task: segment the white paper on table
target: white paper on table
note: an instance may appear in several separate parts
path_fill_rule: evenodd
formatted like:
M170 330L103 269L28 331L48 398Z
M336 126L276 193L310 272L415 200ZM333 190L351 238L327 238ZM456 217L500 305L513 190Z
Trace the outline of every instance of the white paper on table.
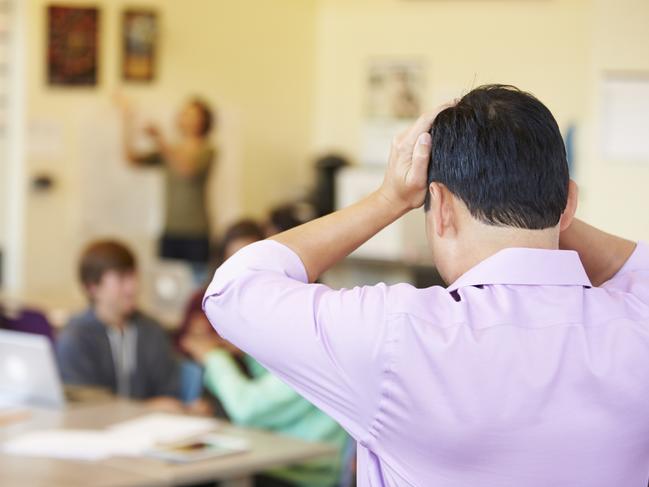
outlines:
M177 442L215 430L219 425L218 421L208 418L199 418L161 413L155 413L131 420L116 424L105 430L68 430L58 429L29 432L8 440L0 448L4 453L27 456L97 461L114 456L139 456L160 444Z
M131 456L140 455L153 446L149 438L140 438L106 431L86 430L45 430L26 433L6 441L2 447L3 453L28 456L97 461L113 456Z
M131 420L116 424L110 427L108 431L135 438L141 439L146 438L152 443L172 443L213 431L218 428L219 422L210 418L204 418L192 417L163 413L154 413Z

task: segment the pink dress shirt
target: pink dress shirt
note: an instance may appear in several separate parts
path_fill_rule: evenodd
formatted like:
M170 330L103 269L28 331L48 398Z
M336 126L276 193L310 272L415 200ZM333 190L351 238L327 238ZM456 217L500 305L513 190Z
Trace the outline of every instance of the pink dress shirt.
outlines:
M358 442L358 486L478 487L646 487L649 476L649 247L641 243L619 273L602 287L592 287L576 252L514 248L503 250L474 267L449 287L418 289L406 284L335 290L319 284L308 284L304 265L292 250L274 241L260 241L241 250L218 269L204 299L204 310L217 332L248 353L341 424Z

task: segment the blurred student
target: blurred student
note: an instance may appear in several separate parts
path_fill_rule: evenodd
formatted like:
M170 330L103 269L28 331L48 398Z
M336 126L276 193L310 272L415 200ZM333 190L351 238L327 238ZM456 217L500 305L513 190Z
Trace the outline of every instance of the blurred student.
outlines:
M179 338L181 349L204 366L204 383L208 390L218 398L230 420L236 424L269 430L311 441L322 441L334 444L340 452L336 458L315 462L274 471L256 481L256 486L284 486L329 487L336 485L340 475L341 461L348 437L339 425L296 393L275 376L268 373L261 365L216 334L201 309L201 300L193 300L193 310L187 310L191 318L186 330ZM232 226L226 233L220 247L223 260L227 259L240 249L263 238L263 229L253 221L245 220Z
M183 347L183 341L189 337L197 339L212 339L214 335L213 328L205 318L202 308L202 300L206 285L192 296L186 306L183 321L173 337L174 346L181 359L181 395L186 402L191 402L204 396L203 377L203 369L202 364L196 362L189 351ZM214 250L210 267L214 270L229 256L233 254L240 248L264 238L264 231L258 223L249 219L243 219L228 228ZM212 396L213 412L218 416L228 417L218 398ZM236 359L244 371L245 367L241 360Z
M343 458L349 439L343 429L333 420L295 392L277 377L271 374L256 361L213 332L210 338L187 337L182 344L205 368L204 382L208 390L218 398L232 422L239 425L268 430L309 441L332 443L339 452L335 457L274 470L256 479L255 487L333 487L337 485L343 466ZM243 359L248 375L239 365L237 358Z
M135 257L127 247L116 241L104 240L90 244L82 254L79 269L80 280L89 302L88 309L74 317L59 335L56 344L58 362L64 382L69 384L105 387L117 395L142 400L150 400L153 404L170 409L180 409L182 404L177 398L179 394L179 381L178 366L169 340L163 328L154 320L138 310L136 304L138 285Z
M126 104L124 111L124 148L126 158L132 165L142 167L159 167L163 169L165 181L165 212L164 229L159 244L159 253L161 258L185 261L191 264L197 279L205 272L209 257L209 240L210 232L209 217L206 205L206 187L210 170L216 155L216 151L209 138L214 125L214 115L208 104L201 99L193 98L185 105L178 115L177 126L180 138L172 143L155 124L146 127L146 133L153 141L155 148L151 153L141 153L135 150L134 143L133 115Z
M269 212L265 226L266 237L269 237L305 223L314 217L313 209L309 204L303 203L289 203L275 207Z
M212 266L214 270L225 260L241 248L251 243L261 240L266 237L264 230L255 220L244 219L235 223L228 228L214 251L214 258ZM174 344L177 350L181 355L191 358L190 354L183 348L182 343L185 338L194 336L199 337L214 336L214 331L211 325L205 319L202 309L202 299L205 288L195 293L187 304L183 321L174 337Z
M204 339L210 340L215 337L213 328L205 318L202 308L202 299L206 286L194 293L186 307L183 320L173 339L176 350L182 359L180 364L181 378L181 396L185 402L192 402L204 396L202 364L196 362L189 351L183 347L183 341L188 338L199 340ZM265 235L263 230L254 220L242 220L229 227L214 252L211 268L215 269L229 256L250 243L263 239ZM212 397L211 401L214 414L218 416L227 417L227 413L217 398ZM245 370L243 363L238 359L240 367Z

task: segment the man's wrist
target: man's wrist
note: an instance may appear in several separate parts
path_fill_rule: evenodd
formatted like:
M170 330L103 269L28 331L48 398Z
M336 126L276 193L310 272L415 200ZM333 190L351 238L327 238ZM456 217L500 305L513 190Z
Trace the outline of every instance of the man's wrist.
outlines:
M373 195L378 203L378 204L383 206L386 212L395 220L396 220L407 213L412 209L411 205L406 201L400 198L392 191L384 187L381 187L375 191Z

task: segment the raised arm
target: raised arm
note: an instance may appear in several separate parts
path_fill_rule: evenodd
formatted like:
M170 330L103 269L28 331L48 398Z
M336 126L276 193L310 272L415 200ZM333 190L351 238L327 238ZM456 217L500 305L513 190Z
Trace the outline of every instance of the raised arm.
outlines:
M636 246L634 242L604 232L582 221L575 219L568 228L561 233L560 240L560 248L567 250L573 250L577 251L591 281L595 286L599 286L615 276L635 250Z
M435 117L431 114L420 118L410 130L394 141L385 178L380 188L355 205L278 235L272 239L251 244L238 252L219 267L205 295L203 305L207 316L219 335L258 360L262 365L338 422L357 439L365 437L373 424L382 392L385 364L393 359L394 348L390 346L399 328L390 325L387 315L393 288L384 284L337 290L309 282L387 225L411 209L422 205L424 201L431 144L429 130Z
M133 112L128 102L120 97L119 101L122 117L123 141L123 153L124 157L131 165L136 166L141 165L144 158L144 156L136 151L134 141L134 133Z
M315 281L319 275L345 257L385 227L412 209L420 207L423 203L427 186L427 170L431 147L430 129L437 112L422 115L418 120L407 132L396 138L393 142L387 170L382 186L362 200L351 206L277 235L272 238L293 250L300 258L306 269L310 283Z
M158 129L153 125L149 125L146 129L147 134L153 138L157 146L155 150L151 152L141 152L136 149L134 140L135 138L135 131L134 116L132 106L128 99L119 94L114 97L121 114L122 123L123 156L131 166L140 167L147 167L158 166L163 163L164 157L157 139L161 137Z

